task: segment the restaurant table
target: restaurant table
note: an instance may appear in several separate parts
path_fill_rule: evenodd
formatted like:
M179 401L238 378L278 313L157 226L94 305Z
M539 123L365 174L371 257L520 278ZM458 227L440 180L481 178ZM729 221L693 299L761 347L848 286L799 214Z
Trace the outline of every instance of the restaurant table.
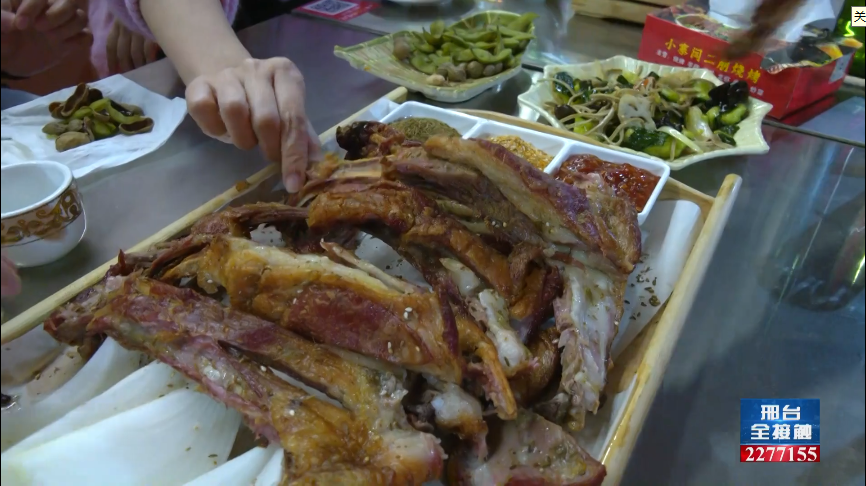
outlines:
M533 12L539 15L535 22L537 39L523 56L524 67L541 70L548 64L582 63L622 55L637 58L643 25L588 17L574 14L569 0L454 0L437 5L408 6L382 0L379 7L344 22L330 19L326 21L378 34L388 34L403 30L419 30L440 18L450 23L473 14L490 10L505 10L519 13ZM850 105L835 111L830 124L823 121L809 125L809 121L853 97L863 99L863 88L843 86L838 92L783 120L765 119L766 124L804 133L864 147L863 120L866 113L863 109L850 110ZM860 128L852 134L844 129L852 126ZM310 15L300 10L294 10L296 15Z
M864 483L864 341L863 251L864 149L767 125L763 131L772 149L766 155L713 159L673 173L672 177L713 196L727 173L737 173L744 179L735 207L683 331L622 483L626 485L811 484L855 485ZM258 151L245 152L207 138L187 119L164 147L131 165L103 174L81 186L88 217L88 231L80 247L59 262L42 267L22 270L24 294L3 304L10 318L173 221L266 165ZM331 56L334 45L350 45L372 39L372 34L298 16L283 16L242 31L241 38L255 56L289 55L306 75L308 113L316 129L322 131L395 88ZM809 464L739 464L739 398L821 398L822 462ZM527 89L536 73L526 72L466 103L446 107L483 109L531 118L519 109L515 97ZM130 78L150 89L171 96L182 95L181 85L169 61L161 61L129 73Z

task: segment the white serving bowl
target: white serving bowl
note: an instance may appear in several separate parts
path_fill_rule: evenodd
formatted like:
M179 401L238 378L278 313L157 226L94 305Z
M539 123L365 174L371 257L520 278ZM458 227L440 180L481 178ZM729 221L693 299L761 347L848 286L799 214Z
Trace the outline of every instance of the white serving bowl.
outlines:
M2 215L0 225L3 252L19 267L30 267L42 265L55 261L69 253L82 239L86 230L86 219L84 207L74 178L70 169L62 164L50 161L32 161L2 167L2 184L0 194Z

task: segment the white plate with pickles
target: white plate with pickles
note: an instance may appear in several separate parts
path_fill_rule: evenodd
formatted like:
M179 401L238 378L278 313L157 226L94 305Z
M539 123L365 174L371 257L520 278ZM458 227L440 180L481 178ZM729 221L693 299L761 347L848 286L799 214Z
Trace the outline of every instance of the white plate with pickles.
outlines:
M744 81L724 83L708 70L665 66L620 56L605 60L571 65L550 65L545 68L543 77L517 99L520 105L534 110L550 124L562 130L592 138L610 148L664 161L674 170L708 159L735 155L762 154L770 150L761 130L762 121L773 106L749 96L750 88Z

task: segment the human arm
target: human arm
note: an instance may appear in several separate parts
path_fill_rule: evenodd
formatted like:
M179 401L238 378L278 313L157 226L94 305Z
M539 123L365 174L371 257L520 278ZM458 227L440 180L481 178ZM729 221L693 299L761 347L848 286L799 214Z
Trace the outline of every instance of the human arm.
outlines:
M311 136L304 106L305 87L301 73L291 61L282 57L263 60L254 59L234 34L229 21L236 11L236 0L112 0L124 3L130 23L150 33L173 63L187 86L186 97L190 114L206 134L224 140L228 138L237 146L245 150L259 145L267 159L281 164L286 188L294 192L302 185L308 160L317 150L317 139Z

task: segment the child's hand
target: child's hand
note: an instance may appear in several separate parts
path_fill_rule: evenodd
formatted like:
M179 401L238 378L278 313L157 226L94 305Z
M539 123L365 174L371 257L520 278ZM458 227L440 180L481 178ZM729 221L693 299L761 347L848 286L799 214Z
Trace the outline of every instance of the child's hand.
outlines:
M247 59L237 67L225 69L217 74L200 76L188 84L186 92L189 113L207 135L224 140L227 136L237 147L248 150L258 145L268 160L281 164L284 181L287 191L296 192L303 184L308 161L318 155L318 140L312 132L304 108L305 88L303 76L294 64L287 58L272 58L267 60Z
M156 60L159 48L157 44L141 35L130 31L119 21L115 19L106 41L106 52L108 67L111 74L119 74L127 72L145 65Z

